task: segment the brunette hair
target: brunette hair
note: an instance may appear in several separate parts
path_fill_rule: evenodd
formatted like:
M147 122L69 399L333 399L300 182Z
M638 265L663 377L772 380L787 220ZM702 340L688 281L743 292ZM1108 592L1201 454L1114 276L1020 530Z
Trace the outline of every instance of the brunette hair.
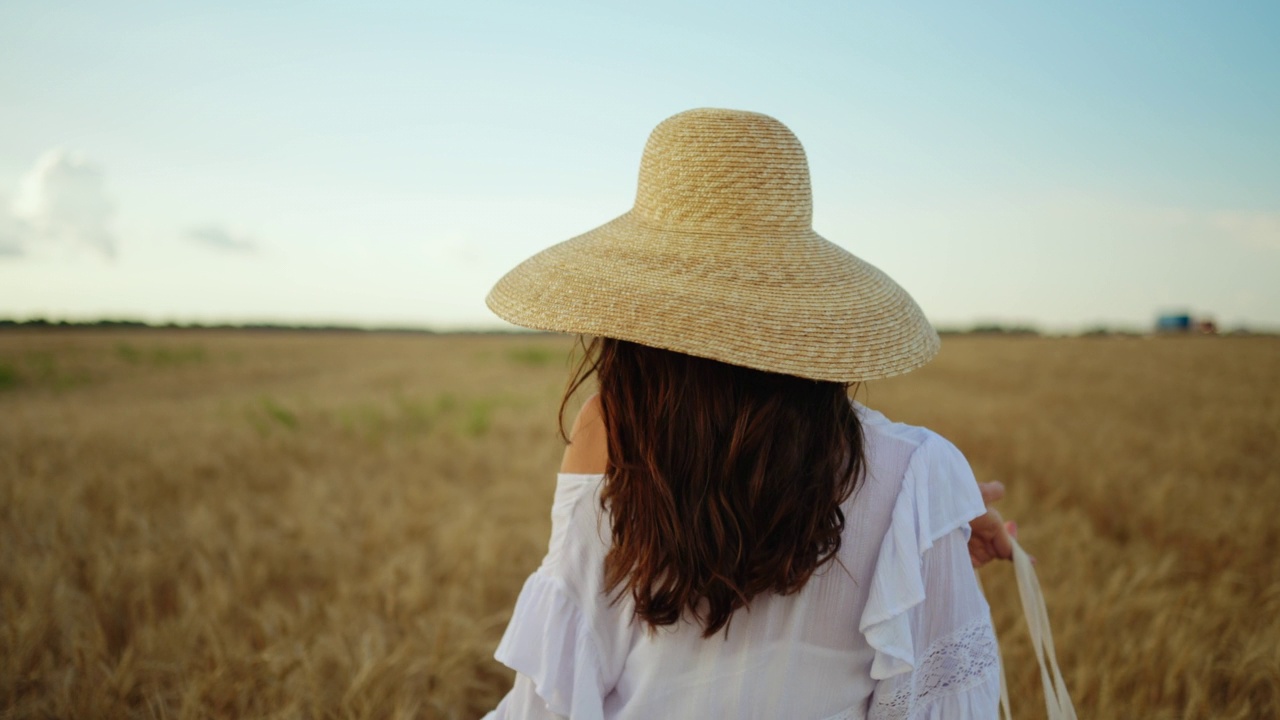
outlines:
M608 338L593 338L585 350L562 401L561 419L568 399L593 373L597 378L609 453L600 501L611 517L611 545L604 563L605 589L632 595L636 615L652 629L676 623L686 611L703 626L705 638L727 628L733 614L762 592L795 593L839 550L846 519L840 507L858 485L865 467L861 425L848 397L848 385L760 371Z

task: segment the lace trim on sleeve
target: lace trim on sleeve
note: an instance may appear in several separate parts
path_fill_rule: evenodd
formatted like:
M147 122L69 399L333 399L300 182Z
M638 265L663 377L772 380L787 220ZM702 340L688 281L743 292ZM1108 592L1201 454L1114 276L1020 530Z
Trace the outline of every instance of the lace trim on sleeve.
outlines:
M873 679L884 680L917 667L908 611L925 601L925 587L921 569L922 556L939 538L960 527L968 538L968 520L983 514L984 507L976 482L967 462L957 449L939 436L934 435L921 444L911 458L893 509L890 526L880 548L866 606L858 626L876 652L871 669Z
M901 678L898 686L889 697L877 700L870 716L877 719L900 720L917 717L946 700L951 699L984 684L998 688L999 650L989 618L982 617L955 631L934 641L928 648L918 666L909 676Z

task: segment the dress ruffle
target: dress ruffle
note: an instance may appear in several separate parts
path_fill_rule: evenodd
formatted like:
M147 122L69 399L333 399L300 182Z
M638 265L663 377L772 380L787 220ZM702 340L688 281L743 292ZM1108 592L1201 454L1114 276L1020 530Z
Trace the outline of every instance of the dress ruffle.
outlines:
M913 453L893 508L890 526L882 542L871 583L868 600L859 622L859 628L875 651L871 672L872 679L881 680L915 669L917 662L908 611L925 600L925 588L922 567L923 555L937 539L958 528L963 528L967 538L969 521L986 511L971 469L959 450L940 436L931 435Z
M598 647L589 626L561 580L541 572L535 572L527 580L518 598L511 621L495 653L496 659L531 679L539 697L545 700L551 712L578 720L603 720L604 687L598 671L600 667Z

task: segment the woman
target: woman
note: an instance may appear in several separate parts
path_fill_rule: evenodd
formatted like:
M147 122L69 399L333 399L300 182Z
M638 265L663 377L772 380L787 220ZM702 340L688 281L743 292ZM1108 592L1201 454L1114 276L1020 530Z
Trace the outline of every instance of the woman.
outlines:
M929 430L893 423L847 397L855 384L910 371L935 356L940 341L916 305L889 277L813 232L807 160L789 129L767 115L707 108L681 113L657 126L645 147L634 209L594 230L536 254L501 279L487 298L493 311L517 325L594 336L565 400L592 374L600 386L573 423L552 508L553 529L547 557L526 583L495 657L518 672L514 688L490 716L498 718L728 718L995 717L999 691L998 653L988 610L970 566L1010 554L1006 527L983 503L1002 493L994 484L981 491L961 453Z

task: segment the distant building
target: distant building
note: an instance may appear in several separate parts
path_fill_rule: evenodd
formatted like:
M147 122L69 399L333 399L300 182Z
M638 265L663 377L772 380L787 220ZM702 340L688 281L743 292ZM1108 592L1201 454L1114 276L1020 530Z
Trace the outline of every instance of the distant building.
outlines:
M1192 325L1192 320L1190 314L1167 314L1157 317L1156 328L1156 333L1186 333L1190 332Z
M1205 334L1217 334L1217 327L1215 322L1211 317L1195 318L1189 313L1169 313L1158 316L1155 327L1156 334L1188 334L1194 332Z

